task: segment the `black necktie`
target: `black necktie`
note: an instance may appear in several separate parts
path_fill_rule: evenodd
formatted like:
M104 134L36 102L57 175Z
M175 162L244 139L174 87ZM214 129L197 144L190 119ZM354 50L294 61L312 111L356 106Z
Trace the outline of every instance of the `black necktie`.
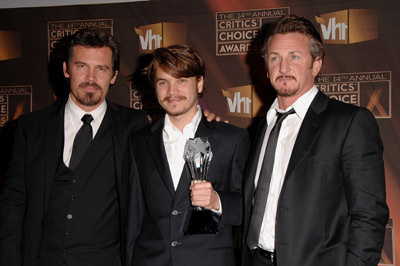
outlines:
M292 109L287 112L283 113L277 112L277 120L273 128L270 133L268 140L260 173L256 191L255 192L254 201L246 243L250 249L255 249L258 245L261 227L267 202L268 194L270 183L274 162L276 147L282 122L288 115L295 113L294 109Z
M83 124L77 133L74 140L72 152L69 167L71 170L75 170L81 159L89 146L92 139L92 128L90 124L93 120L93 118L90 114L86 114L82 117L81 122L82 120Z

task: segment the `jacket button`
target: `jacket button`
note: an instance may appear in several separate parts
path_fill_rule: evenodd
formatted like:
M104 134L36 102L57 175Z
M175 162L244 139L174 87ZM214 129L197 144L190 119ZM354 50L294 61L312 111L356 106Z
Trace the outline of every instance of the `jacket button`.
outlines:
M67 217L68 220L71 220L73 218L72 214L68 214Z
M176 247L178 244L178 242L177 241L173 241L171 244L172 247Z
M175 216L179 214L179 211L175 210L173 210L172 212L172 216L173 214Z

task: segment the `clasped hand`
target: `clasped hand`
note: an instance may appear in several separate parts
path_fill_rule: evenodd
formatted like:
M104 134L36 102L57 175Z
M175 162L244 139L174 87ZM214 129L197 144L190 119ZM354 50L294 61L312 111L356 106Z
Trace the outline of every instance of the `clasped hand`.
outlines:
M218 194L213 188L211 183L206 181L191 181L191 184L189 189L191 190L191 202L193 206L198 206L203 207L207 209L211 209L217 211L219 211L220 207L220 202Z

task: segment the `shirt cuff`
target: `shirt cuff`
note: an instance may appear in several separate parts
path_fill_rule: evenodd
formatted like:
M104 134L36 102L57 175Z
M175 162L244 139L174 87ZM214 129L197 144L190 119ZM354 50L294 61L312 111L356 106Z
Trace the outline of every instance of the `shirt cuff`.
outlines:
M211 209L212 212L217 215L220 216L222 215L222 206L220 198L217 192L219 202L219 206L220 206L219 210Z

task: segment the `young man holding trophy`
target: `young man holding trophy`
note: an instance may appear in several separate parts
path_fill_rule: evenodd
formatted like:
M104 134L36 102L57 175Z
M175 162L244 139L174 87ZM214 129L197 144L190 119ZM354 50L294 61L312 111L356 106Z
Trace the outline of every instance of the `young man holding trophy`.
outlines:
M247 131L225 123L207 122L198 104L199 97L203 91L205 71L204 63L198 54L188 46L176 45L157 49L147 70L148 76L155 88L159 103L166 112L165 117L134 135L131 140L129 165L133 179L128 222L127 264L138 266L148 265L167 266L204 266L208 265L229 266L235 265L232 226L240 225L242 221L242 184L243 172L250 146Z

